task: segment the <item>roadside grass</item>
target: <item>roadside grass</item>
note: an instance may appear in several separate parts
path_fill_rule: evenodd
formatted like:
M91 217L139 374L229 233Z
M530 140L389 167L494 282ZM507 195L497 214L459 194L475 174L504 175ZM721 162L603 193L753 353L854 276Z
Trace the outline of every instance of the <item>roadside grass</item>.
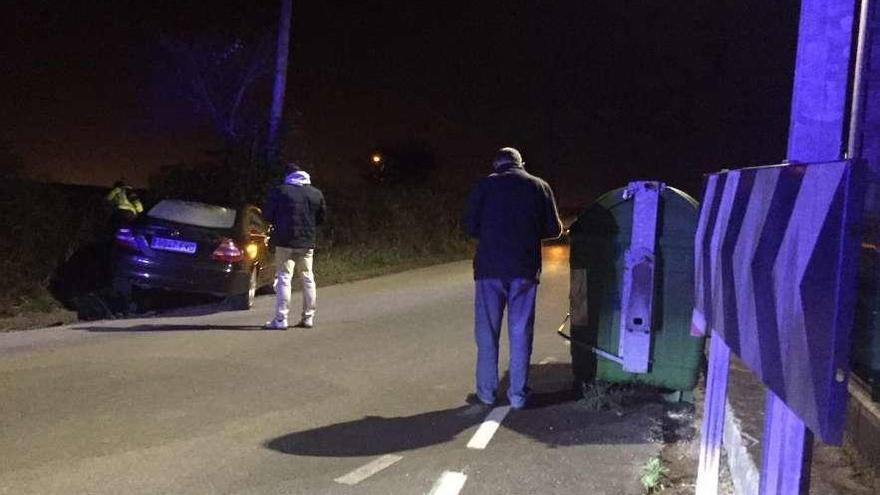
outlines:
M648 459L642 468L640 481L645 489L645 494L652 494L663 489L668 477L669 469L663 465L661 458L656 456Z
M325 190L329 211L328 222L320 231L315 263L319 284L326 285L357 280L433 264L465 259L472 255L473 244L463 233L459 222L467 192L459 188L430 185L412 187L382 185L358 191L331 187ZM3 187L0 203L0 224L8 226L6 235L0 237L0 267L5 279L0 286L0 318L11 318L72 308L72 301L65 295L69 288L59 287L58 274L65 266L76 265L73 277L76 283L89 288L100 282L86 279L110 261L88 249L104 236L105 241L107 220L100 205L105 189L23 182Z
M467 255L462 255L469 246L462 246L462 251L446 253L434 253L426 255L414 253L406 254L393 250L378 250L370 254L364 255L359 249L345 248L322 253L319 250L316 254L315 268L319 285L329 285L360 280L432 265L465 259Z
M460 221L466 195L464 191L439 186L418 188L398 186L394 187L380 187L358 192L331 188L325 191L330 211L328 222L320 231L315 257L315 267L320 284L326 285L356 280L428 265L464 259L473 255L473 244L463 232Z

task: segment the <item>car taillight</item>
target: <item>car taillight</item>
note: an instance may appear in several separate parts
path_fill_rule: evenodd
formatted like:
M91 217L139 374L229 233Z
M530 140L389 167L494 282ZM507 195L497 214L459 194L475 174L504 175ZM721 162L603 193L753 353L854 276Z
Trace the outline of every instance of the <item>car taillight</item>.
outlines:
M217 260L231 263L241 261L243 258L243 253L236 245L232 239L224 238L211 255L211 258Z
M255 243L250 243L245 246L245 250L246 257L250 260L254 260L258 256L259 252L259 245Z
M120 247L136 251L140 249L139 248L136 239L133 233L130 228L119 228L115 235L115 244Z

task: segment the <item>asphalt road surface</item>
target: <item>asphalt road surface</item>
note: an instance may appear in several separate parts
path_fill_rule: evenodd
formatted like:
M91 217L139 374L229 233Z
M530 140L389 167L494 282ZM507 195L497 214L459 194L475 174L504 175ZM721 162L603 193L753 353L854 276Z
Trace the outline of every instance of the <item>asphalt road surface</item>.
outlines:
M464 401L473 388L472 285L470 262L454 263L320 289L316 329L266 332L259 327L271 314L272 296L262 297L251 312L224 312L195 316L107 321L0 335L0 494L436 494L641 494L638 478L643 464L661 448L651 440L656 417L637 411L623 415L585 410L570 392L569 349L554 333L568 306L568 268L566 247L545 249L545 271L539 291L531 386L535 392L535 406L521 411L470 405Z

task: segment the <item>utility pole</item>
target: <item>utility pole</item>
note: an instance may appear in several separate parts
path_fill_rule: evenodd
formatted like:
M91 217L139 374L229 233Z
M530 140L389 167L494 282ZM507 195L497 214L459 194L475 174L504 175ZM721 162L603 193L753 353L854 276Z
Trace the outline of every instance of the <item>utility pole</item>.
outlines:
M278 135L283 112L288 62L288 55L292 9L292 0L281 0L281 5L278 28L277 44L275 62L275 74L266 147L267 159L270 164L278 160Z

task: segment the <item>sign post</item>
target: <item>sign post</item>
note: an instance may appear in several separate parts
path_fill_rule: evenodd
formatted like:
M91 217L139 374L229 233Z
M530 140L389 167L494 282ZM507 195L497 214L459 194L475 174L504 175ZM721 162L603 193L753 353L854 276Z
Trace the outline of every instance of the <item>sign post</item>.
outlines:
M768 390L766 394L765 419L765 428L762 443L762 465L759 491L763 494L796 494L808 492L810 467L809 462L813 436L799 417L787 407L784 401Z
M710 340L710 359L707 380L703 422L700 449L700 456L696 488L696 494L717 494L719 476L728 380L730 350L721 337L713 336Z

